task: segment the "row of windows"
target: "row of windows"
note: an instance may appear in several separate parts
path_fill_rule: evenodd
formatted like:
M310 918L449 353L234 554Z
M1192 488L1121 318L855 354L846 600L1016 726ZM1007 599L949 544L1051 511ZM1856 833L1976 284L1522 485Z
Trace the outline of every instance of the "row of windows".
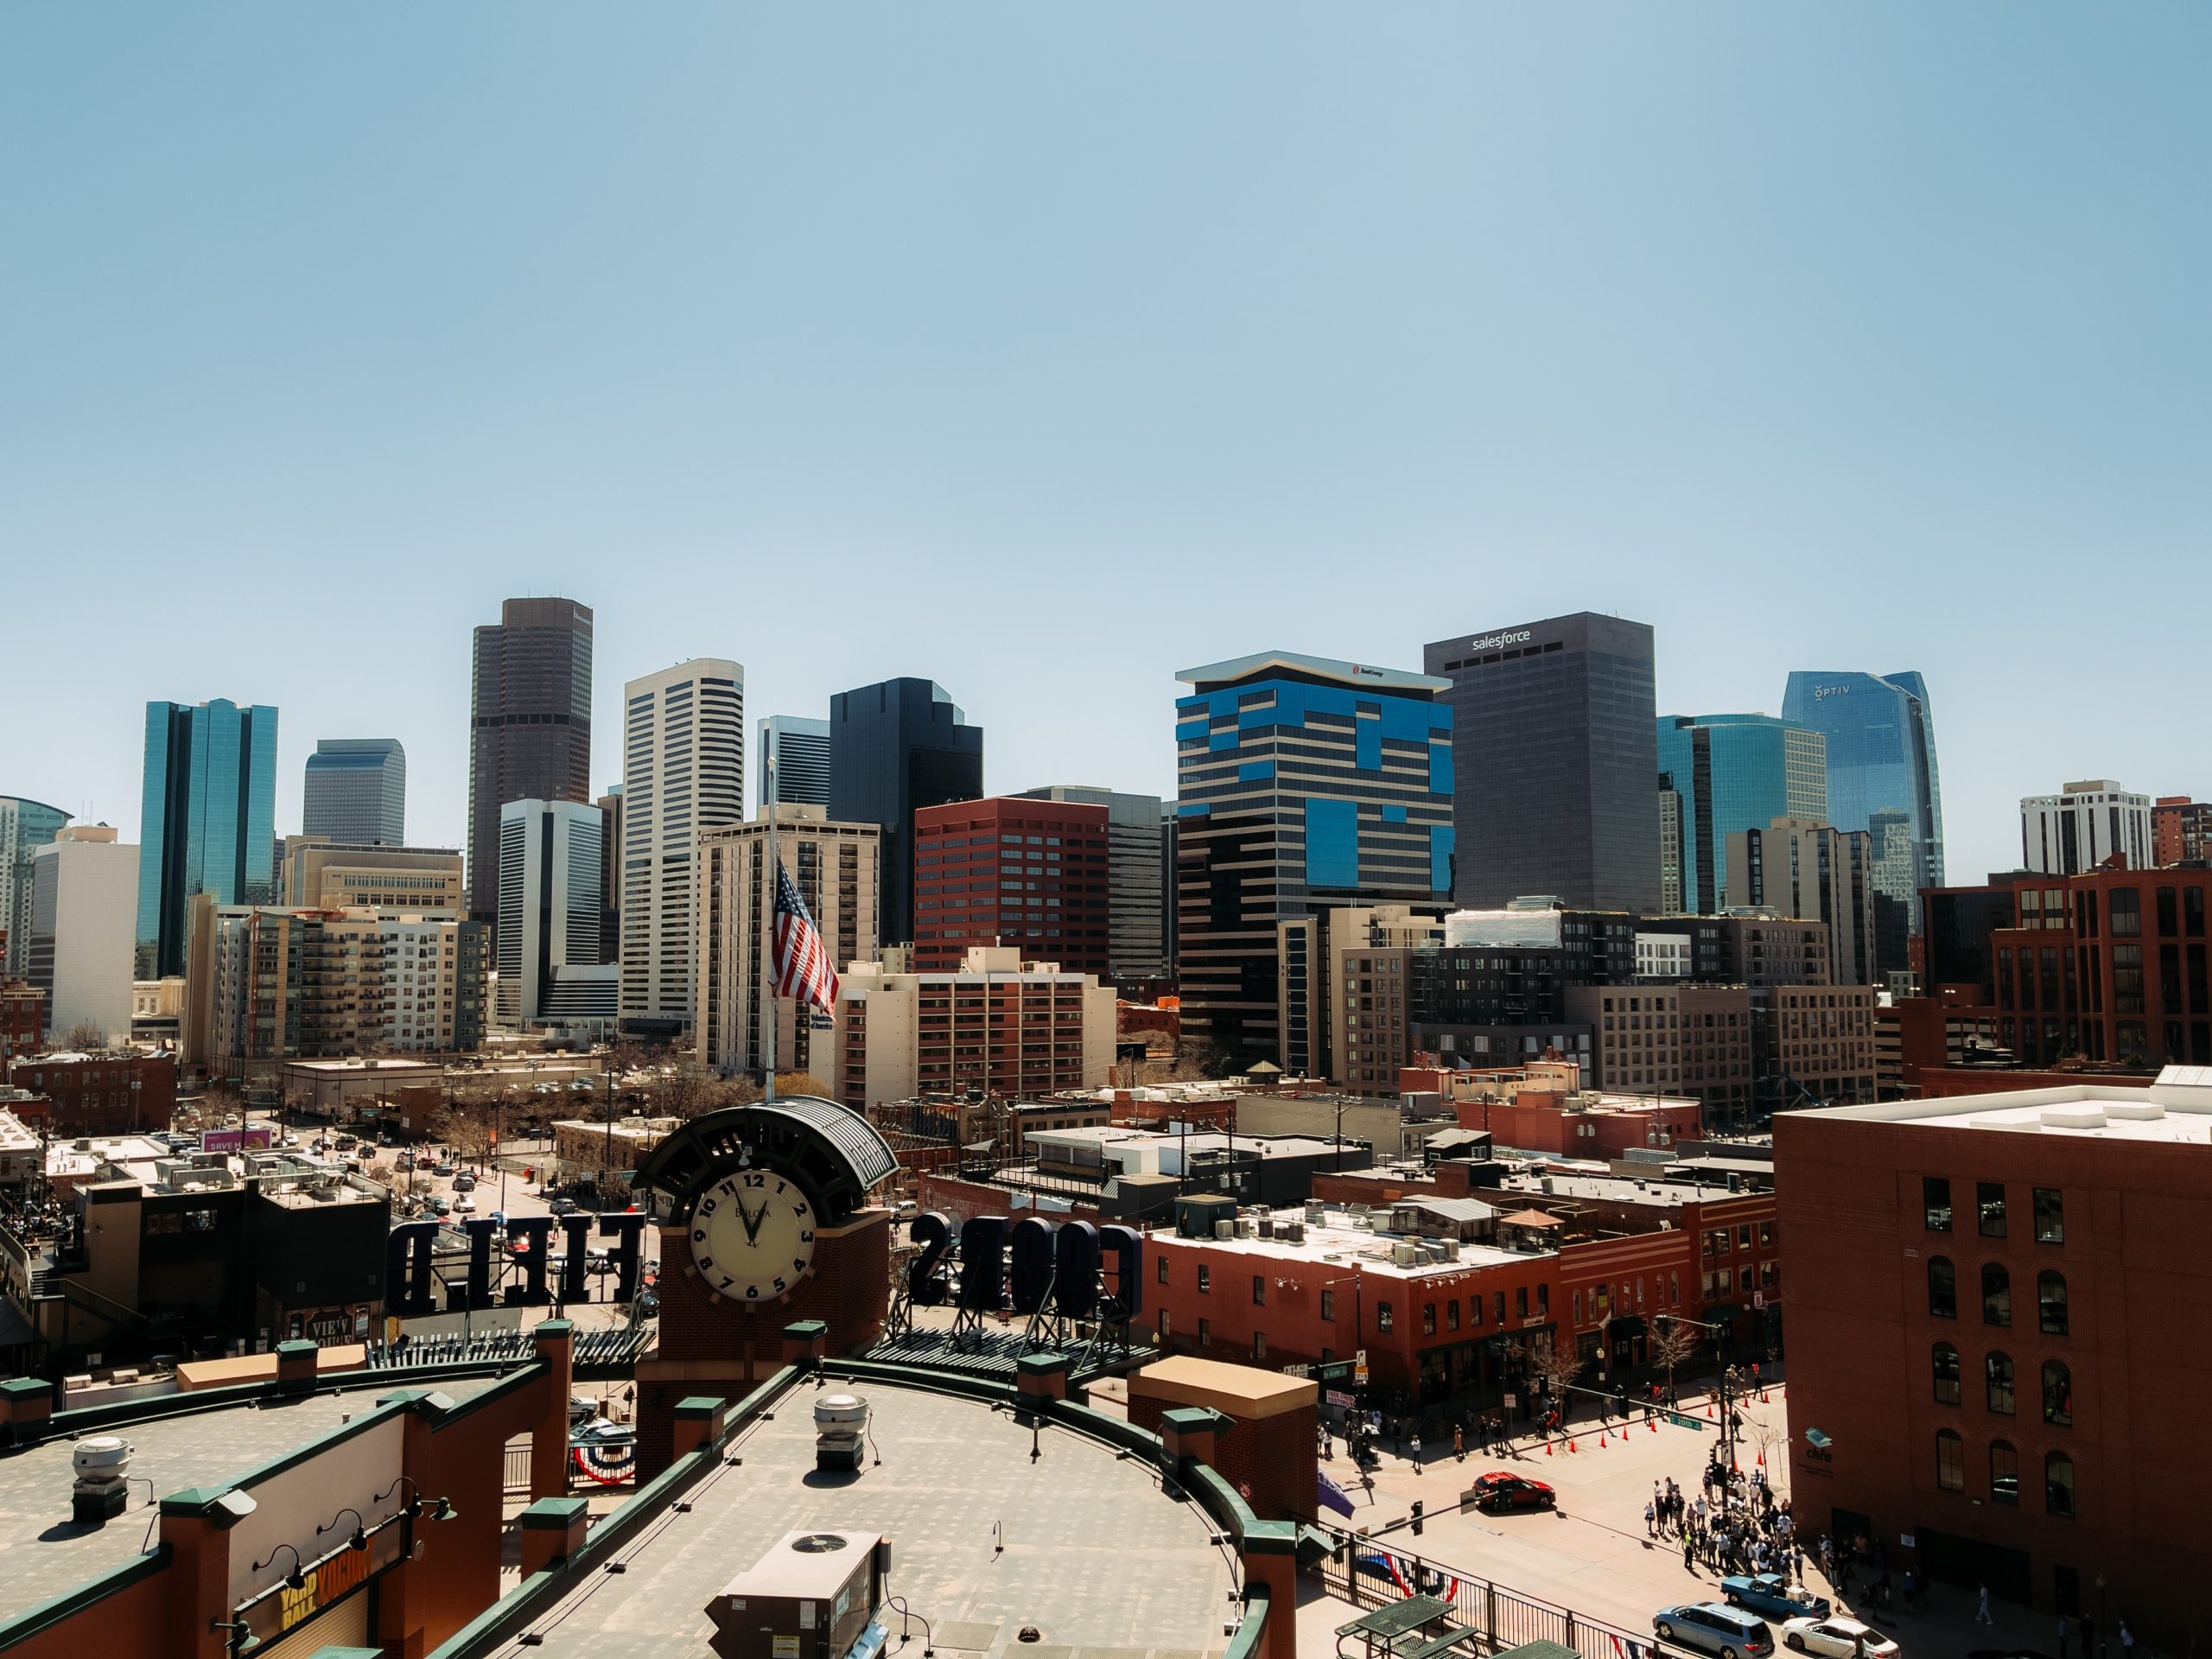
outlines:
M2071 1518L2077 1513L2073 1459L2064 1452L2052 1452L2044 1458L2044 1512L2056 1517ZM1988 1498L1993 1503L2016 1506L2020 1502L2018 1451L2007 1441L1993 1441L1988 1451ZM1938 1486L1946 1491L1965 1491L1965 1459L1963 1440L1954 1430L1939 1430L1936 1436L1936 1476Z
M2069 1335L2069 1292L2064 1276L2055 1270L2044 1269L2037 1275L2037 1326L2044 1335ZM2009 1269L2002 1263L1983 1263L1980 1270L1983 1324L2007 1328L2013 1323ZM1930 1257L1927 1268L1929 1311L1932 1318L1957 1319L1956 1268L1948 1257Z
M2013 1415L2016 1412L2016 1367L2011 1355L1994 1350L1984 1357L1985 1400L1987 1410L1995 1414ZM2058 1426L2070 1426L2073 1421L2070 1368L2062 1360L2051 1359L2042 1363L2041 1377L2044 1421ZM1962 1401L1961 1361L1958 1349L1948 1343L1939 1342L1931 1350L1933 1397L1938 1404L1958 1406Z
M2034 1239L2039 1243L2063 1243L2065 1239L2063 1198L2061 1189L2034 1187L2031 1205ZM1983 1237L2008 1237L2009 1220L2006 1189L2001 1182L1976 1182L1975 1207L1978 1230ZM1952 1184L1947 1177L1923 1177L1923 1220L1926 1231L1951 1232L1954 1224Z

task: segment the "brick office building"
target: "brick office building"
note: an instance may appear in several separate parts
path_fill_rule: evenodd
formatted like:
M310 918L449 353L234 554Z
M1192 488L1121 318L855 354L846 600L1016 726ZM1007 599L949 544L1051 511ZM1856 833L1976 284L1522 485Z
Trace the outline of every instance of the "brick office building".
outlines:
M44 994L25 981L0 978L0 1063L37 1052L43 1044ZM4 945L4 933L0 933L0 945Z
M2212 1330L2199 1315L2212 1296L2212 1262L2202 1243L2212 1223L2212 1086L2185 1069L2145 1090L2088 1084L1789 1115L1776 1122L1777 1185L1784 1233L1820 1239L1820 1267L1789 1279L1791 1487L1802 1525L1880 1538L1896 1565L2051 1611L2088 1613L2109 1634L2121 1615L2149 1648L2180 1650L2203 1615L2199 1518L2212 1460L2199 1419L2212 1357Z
M6 1079L10 1086L44 1095L50 1103L50 1132L54 1136L124 1135L169 1128L175 1103L177 1065L173 1056L145 1056L134 1053L95 1053L14 1059L6 1065Z
M913 967L924 972L956 970L970 946L1004 944L1033 959L1057 961L1069 970L1110 981L1109 810L1103 805L1022 797L983 798L924 808L915 812Z

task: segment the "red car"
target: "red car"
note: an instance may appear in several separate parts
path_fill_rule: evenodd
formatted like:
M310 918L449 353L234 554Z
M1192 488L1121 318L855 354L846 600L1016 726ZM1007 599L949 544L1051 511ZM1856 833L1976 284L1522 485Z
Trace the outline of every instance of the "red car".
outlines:
M1463 1505L1471 1504L1487 1514L1510 1510L1547 1510L1555 1508L1556 1497L1552 1486L1504 1471L1494 1471L1477 1477L1462 1497Z

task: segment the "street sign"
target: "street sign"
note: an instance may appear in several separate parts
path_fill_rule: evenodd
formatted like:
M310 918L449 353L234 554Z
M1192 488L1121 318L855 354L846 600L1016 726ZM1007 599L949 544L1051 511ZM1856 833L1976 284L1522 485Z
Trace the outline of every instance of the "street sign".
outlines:
M1503 1396L1503 1403L1504 1408L1509 1410L1517 1408L1517 1394L1508 1391Z
M1370 1379L1369 1369L1363 1361L1356 1363L1353 1374L1353 1380L1356 1386L1365 1386Z
M1355 1404L1354 1398L1351 1394L1332 1389L1325 1393L1325 1402L1332 1407L1349 1409Z

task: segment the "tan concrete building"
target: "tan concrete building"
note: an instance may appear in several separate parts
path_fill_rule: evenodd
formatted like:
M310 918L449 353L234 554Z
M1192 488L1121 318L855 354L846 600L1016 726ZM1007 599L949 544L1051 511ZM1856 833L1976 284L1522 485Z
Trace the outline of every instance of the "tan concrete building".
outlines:
M1658 985L1573 986L1563 992L1568 1017L1592 1029L1591 1086L1623 1094L1663 1094L1695 1099L1705 1108L1707 1122L1713 1127L1740 1121L1751 1109L1758 1065L1752 994L1746 987L1700 984L1688 981Z
M854 1107L976 1090L1007 1097L1037 1097L1068 1090L1100 1088L1110 1080L1116 1032L1116 989L1089 975L1063 972L1056 963L1026 962L1010 947L974 946L957 971L909 972L904 950L888 950L880 962L854 964L843 977L835 1030L833 1084L841 1101Z
M282 889L285 905L292 908L327 909L370 906L423 912L441 911L458 913L463 909L462 855L452 849L340 844L321 836L295 836L283 838Z
M1769 992L1772 1021L1771 1052L1783 1089L1779 1107L1800 1107L1820 1103L1830 1105L1872 1103L1878 1098L1875 1049L1875 989L1868 986L1840 985L1827 987L1782 987Z
M763 1058L763 988L771 966L772 889L767 869L768 823L764 820L703 830L698 839L695 1039L701 1062L724 1073L758 1072ZM781 803L773 808L778 859L791 874L833 961L841 967L877 957L880 831L875 824L832 822L818 805ZM830 1048L823 1023L788 998L775 1001L774 1056L778 1071L810 1070L826 1076Z
M554 1151L560 1178L564 1180L602 1180L611 1174L636 1169L645 1156L683 1122L677 1117L630 1117L613 1121L562 1120L553 1123Z
M1867 831L1846 832L1820 820L1777 817L1766 829L1737 831L1727 836L1726 903L1732 909L1764 909L1781 918L1822 921L1828 928L1829 982L1838 984L1874 984L1883 978L1878 965L1875 942L1876 887L1872 836Z
M1362 1092L1395 1096L1397 1070L1412 1058L1406 1001L1411 954L1443 943L1441 912L1421 911L1403 904L1338 907L1277 924L1279 1039L1277 1062L1290 1076L1327 1078Z

